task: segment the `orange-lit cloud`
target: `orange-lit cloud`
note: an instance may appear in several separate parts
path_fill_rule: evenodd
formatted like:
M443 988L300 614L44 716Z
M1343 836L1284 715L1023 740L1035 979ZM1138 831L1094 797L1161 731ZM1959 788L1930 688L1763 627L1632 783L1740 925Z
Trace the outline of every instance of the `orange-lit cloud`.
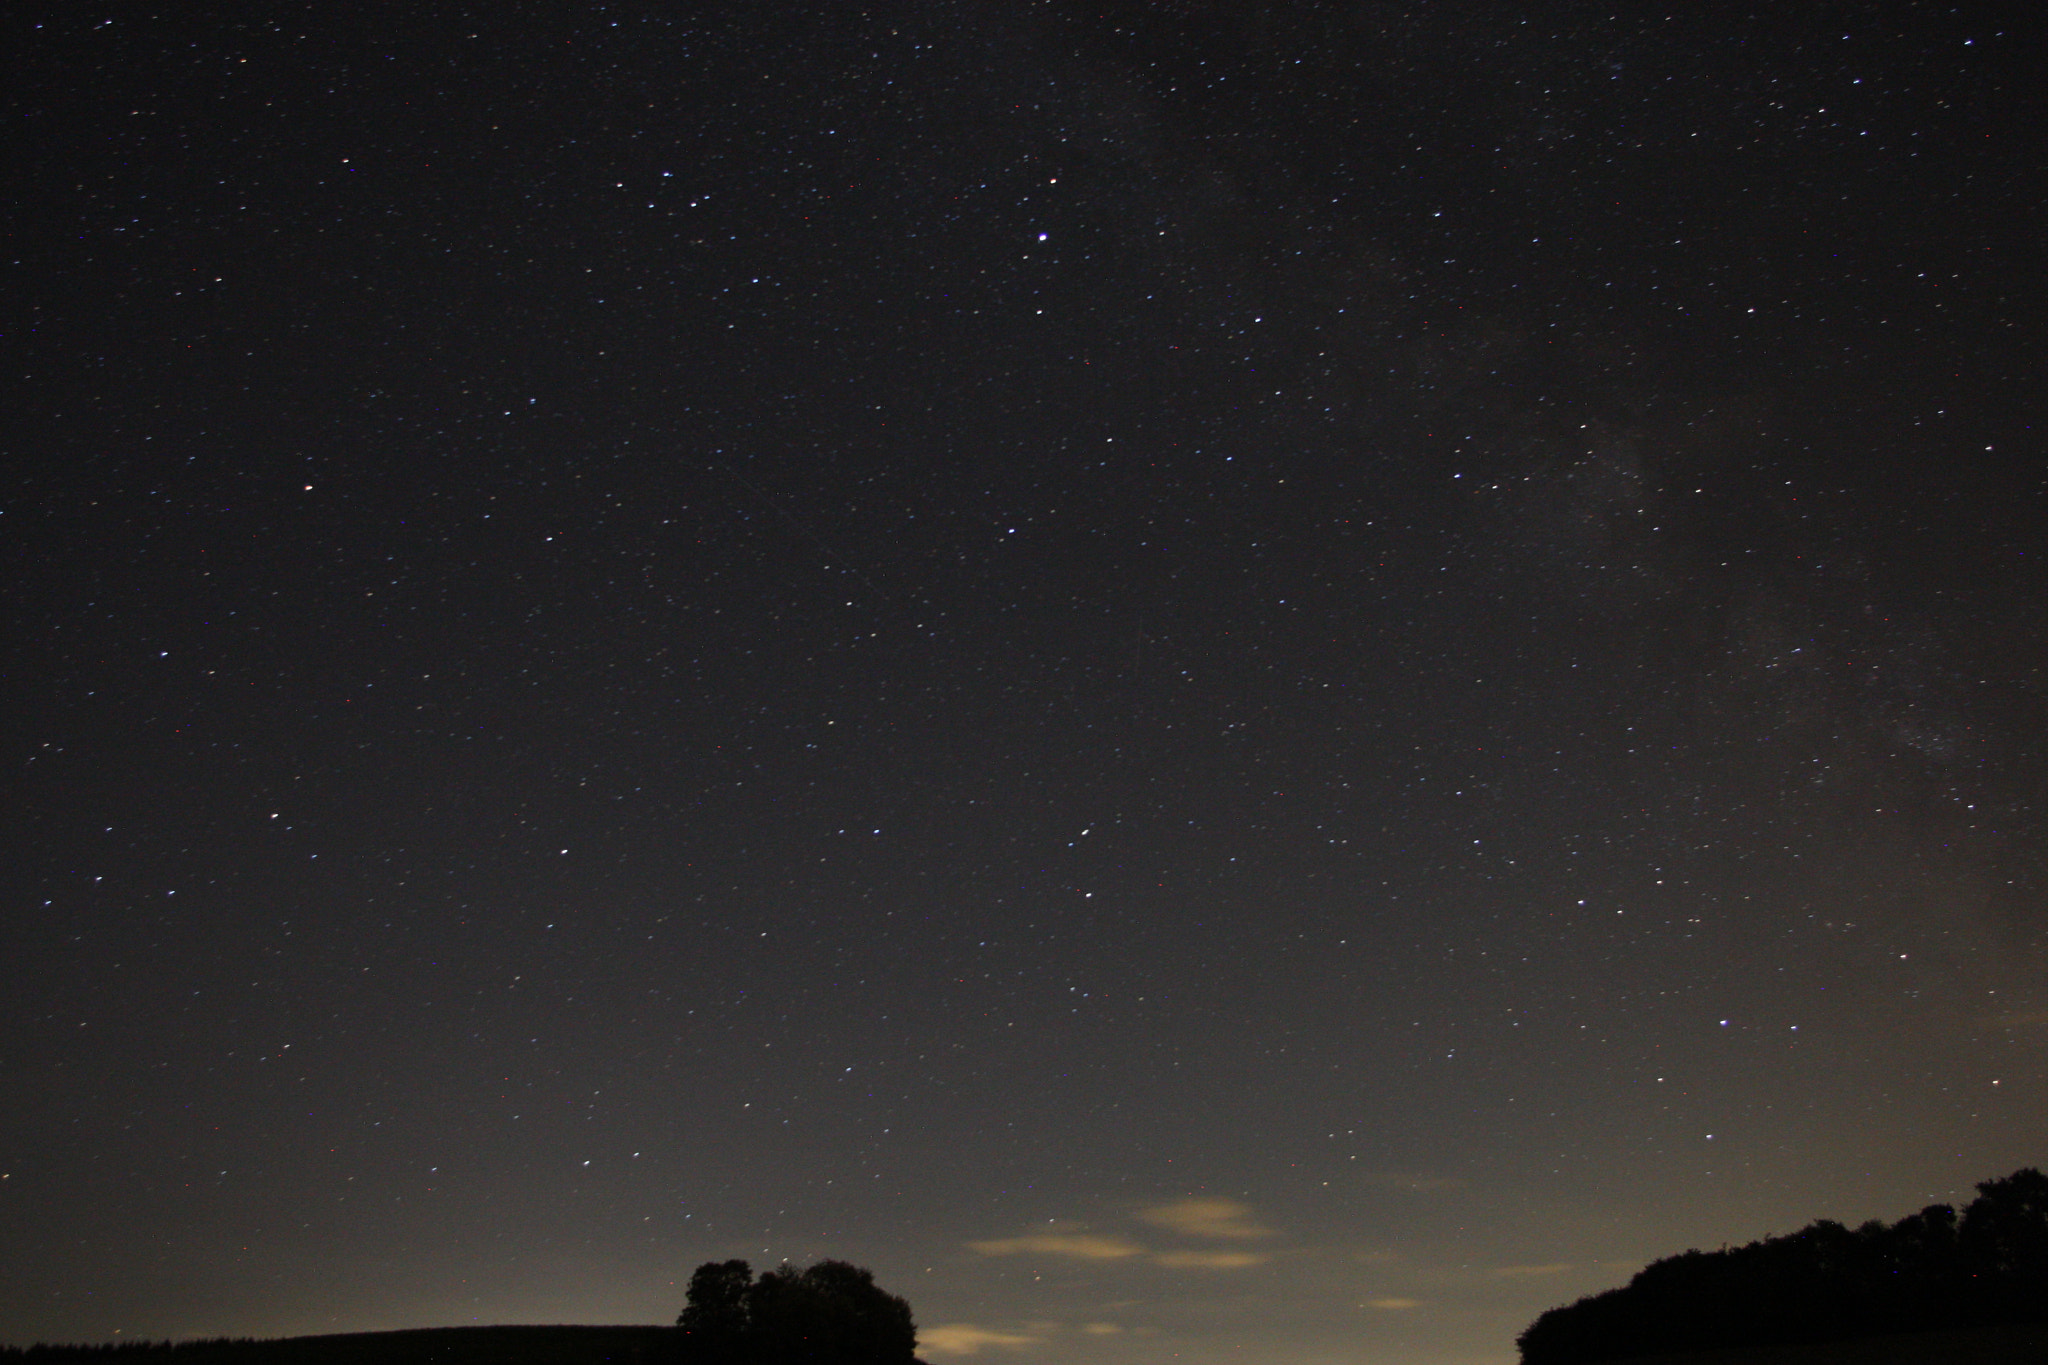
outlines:
M1227 1239L1252 1239L1273 1236L1273 1231L1252 1221L1250 1207L1229 1199L1192 1197L1141 1211L1139 1217L1147 1222L1187 1236Z
M1160 1266L1174 1268L1235 1269L1264 1264L1270 1258L1263 1254L1240 1252L1188 1250L1161 1253L1152 1259Z
M970 1242L968 1246L974 1251L990 1256L1033 1254L1060 1256L1084 1260L1115 1260L1141 1255L1145 1249L1121 1238L1084 1234L1054 1234L1048 1233Z
M1028 1335L1002 1332L968 1323L959 1323L919 1329L917 1344L920 1351L934 1355L977 1355L985 1347L1016 1351L1025 1349L1038 1342L1040 1338Z
M1085 1334L1098 1336L1113 1335L1120 1333L1122 1329L1118 1324L1105 1322L1093 1322L1084 1325L1082 1330Z
M1400 1311L1412 1309L1421 1306L1422 1301L1408 1298L1388 1297L1367 1300L1367 1306L1384 1311Z

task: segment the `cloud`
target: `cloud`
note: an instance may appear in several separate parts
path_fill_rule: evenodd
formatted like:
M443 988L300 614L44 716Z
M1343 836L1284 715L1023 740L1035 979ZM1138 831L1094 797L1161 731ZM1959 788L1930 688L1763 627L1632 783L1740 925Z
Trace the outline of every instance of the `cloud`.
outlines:
M1367 1300L1367 1306L1375 1309L1387 1311L1400 1311L1412 1309L1421 1306L1422 1301L1408 1298L1388 1297Z
M1176 1250L1154 1253L1144 1246L1121 1237L1077 1232L1042 1232L1013 1237L968 1242L968 1248L984 1256L1037 1255L1063 1257L1086 1261L1114 1261L1145 1257L1158 1266L1176 1269L1234 1270L1259 1265L1270 1259L1267 1254L1235 1250ZM1184 1236L1224 1240L1246 1240L1276 1236L1274 1230L1254 1222L1248 1206L1229 1199L1193 1197L1139 1211L1140 1219Z
M1083 1260L1118 1260L1142 1254L1144 1249L1120 1238L1082 1234L1035 1234L1018 1237L969 1242L971 1250L990 1256L1033 1254L1060 1256Z
M1250 1221L1251 1211L1248 1206L1226 1198L1191 1198L1141 1211L1139 1217L1147 1222L1187 1236L1227 1239L1252 1239L1273 1236L1274 1231Z
M1553 1263L1555 1264L1515 1265L1494 1268L1489 1273L1495 1277L1508 1278L1524 1278L1550 1276L1570 1271L1574 1267L1568 1263Z
M1175 1251L1158 1254L1153 1259L1156 1264L1172 1268L1236 1269L1265 1263L1270 1258L1263 1254L1240 1252L1212 1251Z
M1118 1324L1105 1322L1092 1322L1084 1325L1082 1329L1085 1334L1099 1336L1114 1335L1119 1333L1123 1330Z
M1041 1339L1034 1336L997 1331L966 1323L959 1323L919 1329L917 1345L920 1351L936 1355L977 1355L985 1346L1015 1351L1025 1349Z

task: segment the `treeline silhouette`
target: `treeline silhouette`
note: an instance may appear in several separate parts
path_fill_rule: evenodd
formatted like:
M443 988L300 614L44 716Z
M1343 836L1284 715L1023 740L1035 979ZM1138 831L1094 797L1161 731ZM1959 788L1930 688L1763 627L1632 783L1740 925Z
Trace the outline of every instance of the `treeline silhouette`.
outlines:
M1651 1263L1624 1286L1545 1312L1518 1337L1522 1365L1571 1365L1685 1351L1802 1343L1909 1332L2048 1321L2048 1176L2026 1167L2005 1178L1977 1184L1979 1195L1960 1215L1949 1205L1933 1205L1889 1225L1875 1219L1855 1229L1824 1219L1791 1234L1712 1252L1692 1251Z
M687 1306L677 1321L685 1365L916 1365L914 1323L908 1302L879 1288L868 1270L841 1261L825 1260L801 1270L787 1263L756 1278L745 1260L705 1263L694 1272L687 1291Z

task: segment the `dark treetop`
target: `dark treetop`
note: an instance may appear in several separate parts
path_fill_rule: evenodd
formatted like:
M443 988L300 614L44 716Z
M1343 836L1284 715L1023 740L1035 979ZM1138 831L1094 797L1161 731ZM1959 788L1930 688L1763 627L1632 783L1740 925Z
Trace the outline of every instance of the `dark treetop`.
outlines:
M1978 1186L1980 1194L1958 1219L1952 1206L1932 1205L1891 1225L1873 1220L1853 1230L1822 1219L1797 1232L1715 1252L1690 1251L1646 1266L1628 1285L1544 1313L1519 1338L1523 1365L1564 1365L1678 1351L1836 1339L1867 1335L2048 1319L2048 1177L2029 1167Z

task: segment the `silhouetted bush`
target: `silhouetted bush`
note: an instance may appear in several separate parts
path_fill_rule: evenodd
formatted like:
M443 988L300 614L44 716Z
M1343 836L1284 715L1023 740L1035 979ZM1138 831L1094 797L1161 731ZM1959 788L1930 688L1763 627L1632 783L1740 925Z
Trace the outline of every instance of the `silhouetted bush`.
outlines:
M908 1302L877 1287L870 1271L841 1261L825 1260L801 1270L787 1264L753 1278L748 1263L738 1260L701 1265L691 1278L685 1310L678 1320L686 1365L914 1365L915 1328Z
M1547 1311L1517 1338L1523 1365L1571 1365L1680 1351L1833 1340L1868 1335L2048 1320L2048 1176L2028 1167L2000 1180L1984 1182L1959 1222L1952 1207L1934 1204L1889 1226L1875 1220L1853 1230L1825 1219L1791 1234L1710 1253L1696 1250L1653 1262L1624 1286Z

